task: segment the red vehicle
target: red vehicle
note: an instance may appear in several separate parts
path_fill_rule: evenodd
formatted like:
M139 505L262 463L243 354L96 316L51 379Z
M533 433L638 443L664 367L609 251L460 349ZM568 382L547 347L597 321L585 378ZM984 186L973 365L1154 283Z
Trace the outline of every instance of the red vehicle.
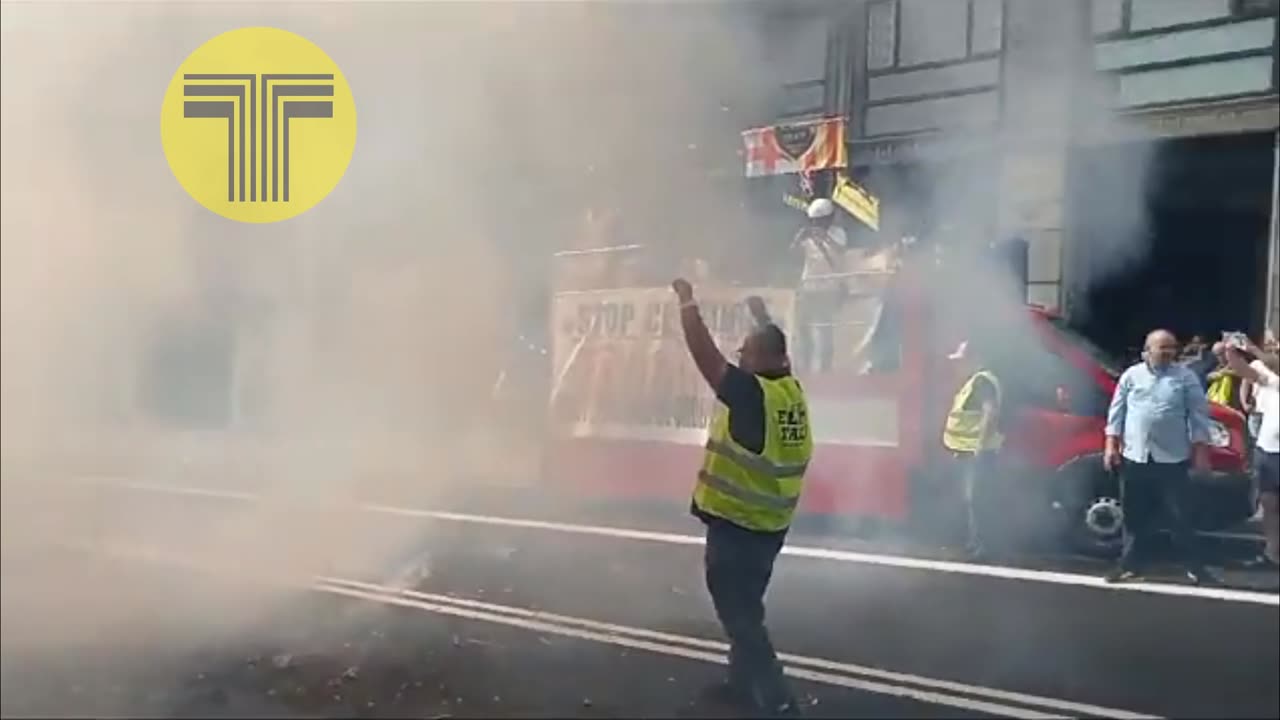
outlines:
M968 331L963 297L937 289L948 270L925 260L882 274L862 299L863 312L849 324L862 326L860 351L828 373L799 375L807 390L816 446L800 508L802 515L841 521L907 524L933 529L959 518L958 483L951 459L941 444L942 425L953 395L970 370L954 353ZM715 402L686 355L667 287L569 292L556 295L552 329L555 360L551 405L552 431L544 468L550 478L574 484L576 492L619 500L668 500L687 504L692 474L701 460L706 421ZM1105 414L1122 365L1047 310L1027 306L1001 336L1004 355L1017 361L1002 377L1011 406L999 491L991 494L1014 527L1062 542L1076 550L1107 554L1117 550L1122 517L1117 480L1104 471L1101 459ZM1244 417L1229 408L1213 405L1211 475L1196 478L1190 518L1199 529L1220 529L1243 521L1252 512L1243 440ZM762 294L775 317L790 320L793 292L773 289L698 289L705 318L724 350L732 352L748 325L741 301L749 294Z

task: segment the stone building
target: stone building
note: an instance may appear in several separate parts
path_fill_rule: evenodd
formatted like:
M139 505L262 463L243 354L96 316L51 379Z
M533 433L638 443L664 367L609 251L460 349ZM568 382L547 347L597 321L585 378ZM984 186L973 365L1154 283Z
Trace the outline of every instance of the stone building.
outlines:
M1256 333L1277 322L1275 174L1277 146L1277 3L1273 0L875 0L808 7L789 18L777 42L793 44L797 27L807 27L809 56L791 70L791 80L778 92L777 122L834 114L848 118L851 172L882 200L882 233L931 235L943 242L1018 235L1029 242L1027 301L1058 309L1102 343L1116 347L1152 325L1172 325L1184 335L1237 328Z

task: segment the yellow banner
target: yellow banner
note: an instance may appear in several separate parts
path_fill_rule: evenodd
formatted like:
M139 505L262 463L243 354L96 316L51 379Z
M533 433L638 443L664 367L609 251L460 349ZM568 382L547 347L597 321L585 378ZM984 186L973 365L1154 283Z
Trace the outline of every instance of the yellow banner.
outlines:
M875 231L879 231L879 199L873 196L865 189L843 174L837 176L837 184L831 200Z
M670 288L641 288L562 293L554 297L552 313L553 363L551 414L556 425L573 427L578 435L592 435L599 431L644 434L647 429L705 429L715 405L715 396L695 367L686 348L675 298ZM794 292L771 288L697 288L701 313L718 346L730 360L755 323L744 303L747 297L759 294L777 324L785 330L792 326Z

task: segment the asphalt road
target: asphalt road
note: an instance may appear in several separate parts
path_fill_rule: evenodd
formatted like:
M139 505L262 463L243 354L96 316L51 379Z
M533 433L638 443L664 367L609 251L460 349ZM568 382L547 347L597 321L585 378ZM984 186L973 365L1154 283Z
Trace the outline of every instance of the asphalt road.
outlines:
M111 620L130 637L110 631L100 639L83 627L73 640L59 632L59 642L32 637L5 646L0 711L5 716L269 717L274 718L341 717L724 717L732 711L704 698L703 689L719 679L720 665L707 660L563 635L558 624L544 631L320 592L289 595L289 603L237 629L208 627L208 605L191 601L197 596L223 599L242 587L198 573L132 560L61 554L49 560L65 570L71 566L98 579L92 592L74 602L115 606ZM893 695L801 680L796 682L811 717L978 717L979 713ZM28 621L43 609L55 580L37 572L10 574L4 586L6 625ZM125 608L137 609L147 604L145 630Z
M322 572L337 579L314 591L260 599L264 612L245 618L247 587L199 576L210 588L196 591L191 570L167 567L174 559L226 559L226 554L184 539L243 507L238 499L146 494L126 500L165 522L95 527L93 545L128 557L88 571L28 559L29 578L6 562L4 715L47 712L59 702L111 702L134 713L317 716L705 716L725 713L699 700L699 689L719 676L720 636L703 590L696 520L674 513L649 535L572 524L511 524L500 519L384 512L357 524L326 514L328 547L379 547L378 559L331 553ZM1057 716L1280 717L1280 614L1274 594L1221 592L1160 586L1104 587L1072 565L1048 574L844 549L787 554L780 560L769 599L769 624L813 716L850 717ZM86 613L79 638L94 636L96 628L145 626L147 642L103 641L74 653L30 630L48 610L46 598L70 575L90 593L60 593L64 603L131 609L125 618ZM158 547L166 554L138 561L138 549ZM26 645L12 640L12 627L28 628ZM56 693L49 683L81 687L80 693ZM793 548L814 548L813 538L795 538ZM197 639L179 629L212 627Z

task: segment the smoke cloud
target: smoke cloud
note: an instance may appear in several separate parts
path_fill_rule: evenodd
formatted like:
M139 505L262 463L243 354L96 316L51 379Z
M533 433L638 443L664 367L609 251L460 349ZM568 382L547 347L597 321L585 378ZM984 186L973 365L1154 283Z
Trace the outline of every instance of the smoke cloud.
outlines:
M336 569L384 576L418 554L421 530L412 523L376 523L352 510L356 501L389 499L416 505L467 495L489 475L533 477L545 409L544 385L494 406L495 388L531 360L512 350L512 337L542 333L552 252L578 244L586 214L616 218L610 242L639 241L669 268L690 249L751 232L739 184L738 131L764 120L778 82L764 63L760 11L745 4L474 3L5 3L3 7L2 352L4 586L24 589L7 600L3 658L7 669L39 655L130 647L141 638L176 653L216 637L260 638L265 621L296 600L291 591L256 586L202 598L127 579L104 564L48 550L50 542L143 543L280 580ZM353 161L338 188L316 208L293 220L262 226L236 223L207 212L186 195L167 167L158 135L158 110L170 78L186 55L217 33L254 24L281 27L315 41L342 69L354 93L360 126ZM68 485L68 480L105 476L145 483L190 485L257 496L261 502L185 501ZM170 624L155 615L159 596L185 620ZM83 595L91 584L95 602L51 602Z

